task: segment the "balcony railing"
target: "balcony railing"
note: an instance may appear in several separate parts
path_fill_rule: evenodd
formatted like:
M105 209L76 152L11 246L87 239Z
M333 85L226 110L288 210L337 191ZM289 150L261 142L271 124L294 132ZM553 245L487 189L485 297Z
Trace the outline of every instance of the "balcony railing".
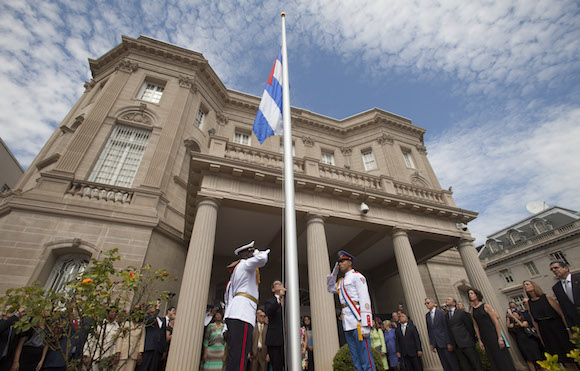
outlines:
M431 202L444 204L445 203L442 197L442 193L439 191L435 191L419 187L417 187L407 184L394 181L394 185L397 195L404 196L429 201Z
M368 190L375 190L380 191L382 190L380 178L379 177L367 175L344 169L337 167L319 164L319 171L320 177L334 180L365 188Z
M284 165L283 155L281 154L263 151L247 146L227 142L225 153L225 158L252 163L259 165L271 167L279 169L283 169ZM294 173L304 173L304 161L299 159L294 159Z
M134 193L132 190L124 188L84 181L72 181L66 193L75 197L99 200L105 200L105 201L125 204L129 204L133 197Z

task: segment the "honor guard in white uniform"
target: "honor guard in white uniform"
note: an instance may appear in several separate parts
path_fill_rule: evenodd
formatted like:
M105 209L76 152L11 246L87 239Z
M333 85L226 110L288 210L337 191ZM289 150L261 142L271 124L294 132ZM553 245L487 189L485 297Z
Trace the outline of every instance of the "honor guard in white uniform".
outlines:
M248 357L252 347L252 338L256 317L259 295L258 287L259 283L259 269L267 263L270 250L261 251L254 249L254 241L235 250L235 254L241 259L228 267L232 272L225 293L225 320L227 328L227 371L237 371L246 369Z
M372 324L372 312L370 298L366 279L363 275L352 268L354 257L350 254L342 250L338 252L338 261L335 265L331 274L327 276L327 287L329 292L338 294L342 308L343 323L343 327L346 339L354 366L356 370L376 370L371 350L370 335ZM343 278L337 280L339 271L344 274Z

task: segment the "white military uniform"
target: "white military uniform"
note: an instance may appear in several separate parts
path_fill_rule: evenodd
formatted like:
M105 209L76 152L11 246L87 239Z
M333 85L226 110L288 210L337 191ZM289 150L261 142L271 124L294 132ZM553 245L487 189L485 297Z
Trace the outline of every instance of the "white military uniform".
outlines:
M263 267L267 262L270 249L263 251L254 250L254 257L246 259L242 259L235 267L227 286L224 299L225 305L225 310L224 319L237 319L255 326L257 306L257 303L248 296L259 300L259 296L257 276L257 269Z
M361 322L360 320L362 335L369 334L372 326L372 311L366 278L359 272L352 269L345 273L344 278L337 282L338 267L335 267L332 274L327 277L327 288L330 293L337 293L342 304L343 326L344 331L349 331L357 329L357 325L359 322L347 304L348 296L355 304L355 308L360 314ZM345 292L342 292L343 287Z

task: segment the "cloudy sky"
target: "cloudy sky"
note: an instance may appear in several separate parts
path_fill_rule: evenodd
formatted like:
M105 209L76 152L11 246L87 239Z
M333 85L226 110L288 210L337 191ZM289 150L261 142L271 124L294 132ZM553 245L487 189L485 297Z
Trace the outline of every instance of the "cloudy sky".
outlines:
M461 208L479 211L480 217L469 226L478 243L483 243L487 235L528 215L525 204L536 200L580 211L580 3L575 0L504 0L500 1L416 0L367 0L347 1L325 0L264 1L129 1L70 0L60 1L0 0L0 135L26 168L83 91L83 82L91 79L87 58L97 58L119 43L121 34L134 37L146 35L203 53L227 87L260 96L280 42L280 11L286 11L292 105L340 119L376 107L413 119L413 123L428 130L425 138L431 162L444 189L453 186L455 200Z

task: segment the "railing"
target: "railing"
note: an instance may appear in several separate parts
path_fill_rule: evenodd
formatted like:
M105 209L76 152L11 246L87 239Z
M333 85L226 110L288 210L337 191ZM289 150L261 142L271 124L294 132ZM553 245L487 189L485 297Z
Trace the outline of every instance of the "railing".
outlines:
M134 192L128 189L90 182L78 181L72 181L66 193L75 197L85 198L99 200L103 200L113 202L117 202L125 204L129 204L133 198Z
M283 155L275 153L263 151L250 147L233 143L227 143L225 153L225 158L252 163L264 166L280 169L284 169L284 164ZM294 172L300 173L304 173L304 160L294 159Z
M380 177L371 176L336 167L319 164L319 173L321 178L325 178L335 180L356 186L365 188L368 190L373 190L382 191Z
M442 197L442 193L440 192L417 187L410 185L398 182L393 182L397 194L403 196L425 200L432 202L444 204L445 203Z

